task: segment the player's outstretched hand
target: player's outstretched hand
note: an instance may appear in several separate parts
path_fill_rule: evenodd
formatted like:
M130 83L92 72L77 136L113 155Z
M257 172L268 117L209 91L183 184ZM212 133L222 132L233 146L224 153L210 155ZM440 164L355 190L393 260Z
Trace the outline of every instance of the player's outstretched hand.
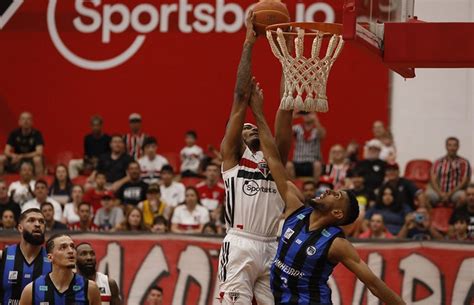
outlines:
M251 81L252 85L251 84L252 89L251 96L249 102L250 102L250 106L254 114L262 114L263 112L263 91L260 87L260 84L256 82L256 80L254 76Z
M247 29L246 36L246 42L254 44L257 38L256 32L254 30L254 26L253 24L255 17L253 10L249 10L249 12L246 18L246 20L245 24Z

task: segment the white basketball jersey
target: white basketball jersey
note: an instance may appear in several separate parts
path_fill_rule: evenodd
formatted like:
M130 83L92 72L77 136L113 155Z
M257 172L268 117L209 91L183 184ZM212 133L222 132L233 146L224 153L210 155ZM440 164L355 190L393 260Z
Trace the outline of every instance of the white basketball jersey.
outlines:
M96 274L96 279L95 281L99 289L101 298L102 305L109 305L111 300L111 290L109 284L108 276L102 273L98 272Z
M254 153L247 147L238 165L222 173L225 184L226 195L225 218L227 228L239 229L249 233L265 236L272 237L277 235L278 222L284 208L284 203L278 192L274 181L261 151Z

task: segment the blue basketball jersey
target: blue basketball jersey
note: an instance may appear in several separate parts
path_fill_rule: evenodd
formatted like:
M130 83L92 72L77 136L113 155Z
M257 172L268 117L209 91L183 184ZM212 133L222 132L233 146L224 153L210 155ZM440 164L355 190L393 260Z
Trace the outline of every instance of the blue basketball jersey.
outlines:
M284 224L275 259L271 268L271 285L274 295L276 304L309 305L328 305L332 304L331 297L331 290L327 283L328 279L332 272L335 265L329 261L327 256L330 247L333 241L336 237L343 237L342 229L338 227L333 226L311 231L309 229L309 220L313 209L302 207L289 216Z
M67 290L61 293L57 290L48 274L41 276L33 282L33 292L32 305L89 305L88 294L88 280L81 275L75 274Z
M3 250L2 257L2 262L0 268L0 273L2 288L0 291L0 302L4 305L18 305L24 287L40 276L51 272L51 264L47 257L46 249L42 247L40 252L31 264L28 264L22 253L18 244L16 245L10 245Z

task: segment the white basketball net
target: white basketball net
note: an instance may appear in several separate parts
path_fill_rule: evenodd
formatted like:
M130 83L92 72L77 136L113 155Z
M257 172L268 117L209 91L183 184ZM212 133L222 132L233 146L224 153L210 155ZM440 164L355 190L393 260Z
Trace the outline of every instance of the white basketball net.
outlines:
M341 35L334 34L331 38L324 58L319 58L322 43L325 33L320 31L315 31L315 37L312 44L311 57L307 59L304 55L304 44L305 30L299 27L295 41L295 58L290 54L287 47L283 31L278 27L276 38L279 48L277 46L271 31L267 31L267 37L269 41L272 52L279 60L282 65L285 81L285 90L281 101L280 108L286 110L290 110L294 109L311 112L328 112L328 105L326 93L326 88L329 72L344 46L344 42Z

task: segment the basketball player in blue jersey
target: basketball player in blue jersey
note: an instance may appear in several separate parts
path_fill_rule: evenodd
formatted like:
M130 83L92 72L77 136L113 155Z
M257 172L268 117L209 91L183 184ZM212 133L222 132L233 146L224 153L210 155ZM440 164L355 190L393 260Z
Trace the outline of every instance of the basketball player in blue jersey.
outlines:
M56 234L49 238L46 244L47 255L52 264L52 271L48 274L41 276L26 286L21 296L19 305L90 305L101 305L101 301L98 287L95 283L80 275L73 272L76 265L76 251L74 242L71 237L65 234Z
M406 303L378 278L373 273L361 259L352 244L345 239L342 230L339 226L348 225L355 221L359 214L358 203L353 193L349 191L327 191L322 195L307 202L311 207L305 208L303 203L304 197L300 190L289 180L263 113L263 92L256 83L250 101L250 105L257 122L261 145L279 192L285 203L285 221L276 256L271 269L271 284L276 304L289 304L308 305L312 304L325 305L331 305L331 291L327 283L334 267L340 262L356 275L374 295L388 305L403 305Z
M256 38L253 28L253 15L251 11L246 20L247 32L238 69L233 104L227 128L221 146L221 151L223 159L222 172L226 191L225 218L227 233L221 249L218 275L220 280L219 291L222 304L251 304L253 297L259 305L273 305L273 297L270 286L270 267L277 248L277 235L278 225L284 206L266 162L261 151L257 127L244 121L252 90L251 73L251 59L252 51ZM291 127L284 129L279 126L291 126L292 112L288 111L278 111L276 119L276 140L280 145L280 155L286 157L290 148L291 138Z
M33 208L25 211L21 214L19 219L18 230L20 234L20 243L15 245L9 245L0 254L1 258L0 273L1 282L0 297L0 304L7 305L18 305L21 294L26 285L38 277L51 271L51 265L47 257L46 249L43 246L45 238L45 220L43 215L39 209Z

